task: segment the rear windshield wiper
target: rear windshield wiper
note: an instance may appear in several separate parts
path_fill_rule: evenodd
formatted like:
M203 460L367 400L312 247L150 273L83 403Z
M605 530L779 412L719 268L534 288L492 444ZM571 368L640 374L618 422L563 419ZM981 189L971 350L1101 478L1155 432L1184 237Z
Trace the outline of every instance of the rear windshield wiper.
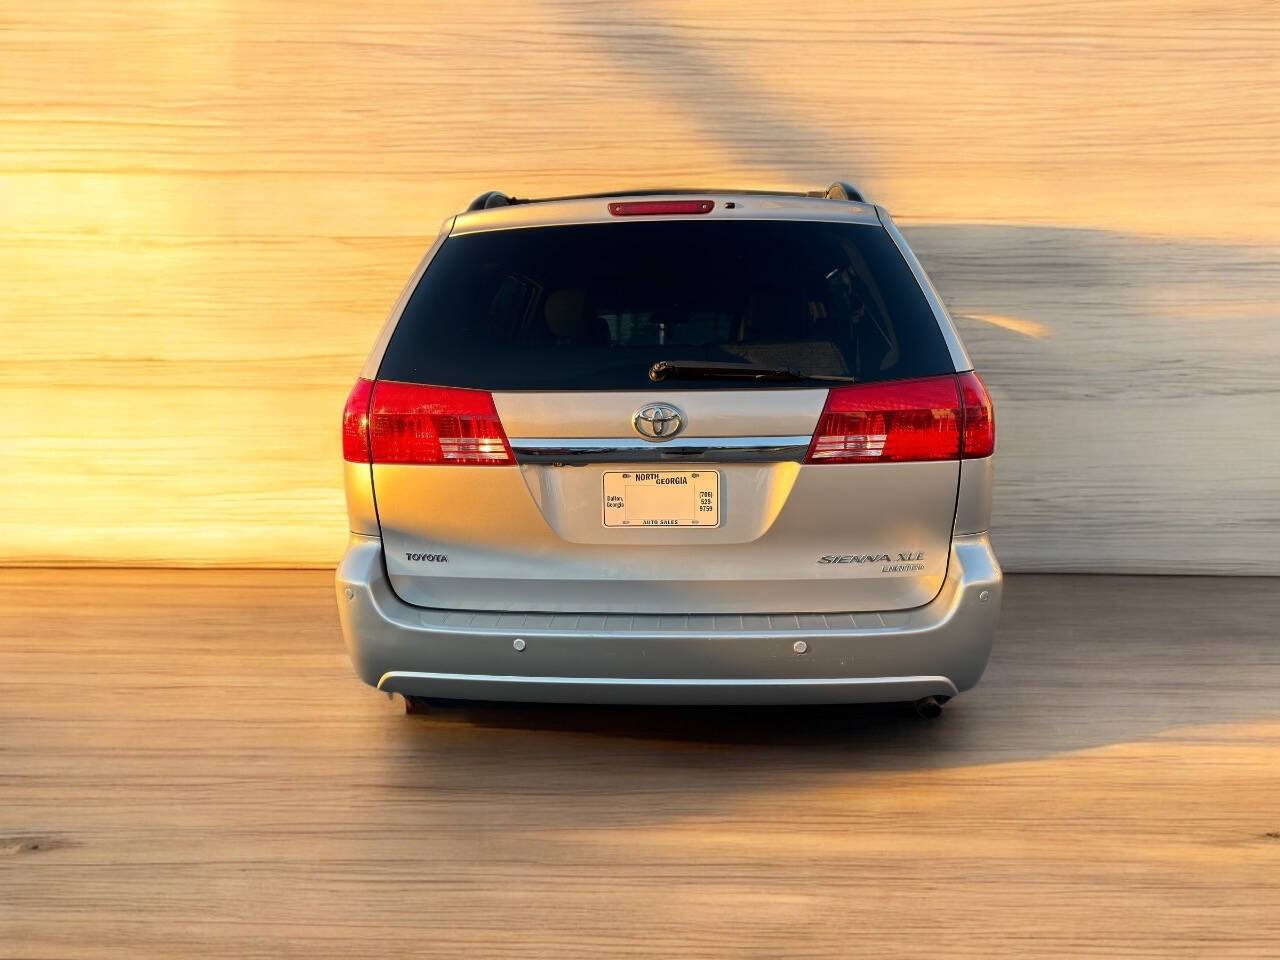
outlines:
M663 360L653 364L649 371L649 378L655 382L670 380L716 379L766 381L830 381L850 383L854 382L854 377L811 374L787 368L732 362Z

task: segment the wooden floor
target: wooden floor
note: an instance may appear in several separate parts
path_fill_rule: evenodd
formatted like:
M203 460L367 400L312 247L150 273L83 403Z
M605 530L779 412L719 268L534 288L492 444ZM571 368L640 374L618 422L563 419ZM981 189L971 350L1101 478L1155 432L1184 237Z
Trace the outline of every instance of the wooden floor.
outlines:
M328 575L314 572L0 571L0 956L9 957L579 957L1280 957L1280 580L1012 577L997 655L982 686L928 724L891 709L701 710L464 706L413 719L354 679L342 653Z

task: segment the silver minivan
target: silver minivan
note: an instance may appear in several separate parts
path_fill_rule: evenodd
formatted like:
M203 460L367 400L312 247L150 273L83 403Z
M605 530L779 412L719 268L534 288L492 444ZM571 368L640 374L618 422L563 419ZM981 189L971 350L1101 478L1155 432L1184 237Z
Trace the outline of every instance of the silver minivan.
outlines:
M924 716L978 681L987 663L1000 608L1002 575L988 538L994 433L993 407L937 294L890 217L846 183L810 194L673 190L528 201L488 192L447 222L398 300L345 405L343 435L350 542L335 577L344 638L359 676L382 691L401 693L412 712L432 698L576 702L725 704L912 701Z

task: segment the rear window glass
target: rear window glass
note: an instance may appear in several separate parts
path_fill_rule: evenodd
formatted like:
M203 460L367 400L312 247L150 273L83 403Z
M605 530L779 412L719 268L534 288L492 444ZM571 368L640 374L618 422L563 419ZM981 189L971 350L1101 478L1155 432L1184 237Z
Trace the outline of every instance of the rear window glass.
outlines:
M636 390L806 386L805 381L761 382L671 379L655 385L647 374L656 361L713 361L781 367L815 377L851 377L864 382L951 372L950 354L926 299L889 235L878 225L780 221L697 221L679 220L526 228L451 237L441 246L412 295L390 341L378 375L383 379L492 390Z

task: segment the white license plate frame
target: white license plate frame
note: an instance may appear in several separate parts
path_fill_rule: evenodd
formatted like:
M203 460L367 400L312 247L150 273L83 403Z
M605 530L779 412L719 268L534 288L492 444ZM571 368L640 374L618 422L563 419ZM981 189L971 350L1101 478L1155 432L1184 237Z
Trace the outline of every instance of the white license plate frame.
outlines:
M721 522L721 495L720 472L716 470L689 470L642 469L623 471L605 471L602 483L602 523L609 529L717 529Z

